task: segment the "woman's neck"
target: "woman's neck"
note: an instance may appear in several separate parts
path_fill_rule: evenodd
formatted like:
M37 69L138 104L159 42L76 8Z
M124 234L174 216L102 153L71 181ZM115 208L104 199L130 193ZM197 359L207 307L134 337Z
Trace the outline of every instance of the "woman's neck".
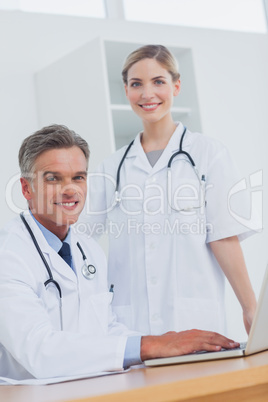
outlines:
M172 119L168 121L162 122L162 121L155 123L150 123L144 122L144 128L143 133L141 139L141 143L143 148L146 153L151 151L158 150L164 150L167 145L170 139L176 128L176 126Z

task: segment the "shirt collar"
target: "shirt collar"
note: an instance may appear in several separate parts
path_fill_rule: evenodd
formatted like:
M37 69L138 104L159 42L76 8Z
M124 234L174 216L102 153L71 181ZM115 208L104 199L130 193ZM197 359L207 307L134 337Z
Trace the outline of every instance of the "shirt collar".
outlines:
M39 222L35 218L30 209L30 213L32 217L38 226L46 240L50 247L51 247L58 253L62 246L63 242L54 234L46 228ZM71 237L70 230L69 230L65 239L64 238L64 242L68 243L71 247L70 241L71 243Z

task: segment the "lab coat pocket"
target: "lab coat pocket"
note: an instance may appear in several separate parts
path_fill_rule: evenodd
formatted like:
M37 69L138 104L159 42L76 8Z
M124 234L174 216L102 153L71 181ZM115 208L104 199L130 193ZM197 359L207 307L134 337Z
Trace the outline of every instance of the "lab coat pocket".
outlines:
M102 333L107 334L108 330L109 320L110 315L111 317L111 304L113 296L113 293L109 292L106 292L91 296L90 300L93 307L94 312L100 327Z
M131 310L131 306L129 305L125 305L121 306L113 306L113 310L116 315L118 322L120 322L124 324L127 328L132 329Z
M196 214L203 214L205 205L204 204L205 195L204 190L204 182L199 182L197 178L195 180L191 179L186 179L178 178L178 181L171 186L168 192L168 203L170 208L173 213L179 213L187 217L196 216Z
M224 322L224 318L220 316L219 305L217 301L212 299L194 298L177 298L177 315L178 331L192 329L200 329L214 331L218 332L222 331L221 318Z

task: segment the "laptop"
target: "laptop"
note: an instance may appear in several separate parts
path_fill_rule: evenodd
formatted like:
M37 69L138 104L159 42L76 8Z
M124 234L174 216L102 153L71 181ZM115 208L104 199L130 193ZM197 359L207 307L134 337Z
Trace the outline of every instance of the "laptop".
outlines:
M203 351L185 355L163 358L158 358L144 361L146 366L157 366L204 361L229 358L234 357L244 357L268 349L268 264L267 266L258 302L256 311L249 335L247 343L241 344L239 348L229 350L225 349L215 352L209 352Z

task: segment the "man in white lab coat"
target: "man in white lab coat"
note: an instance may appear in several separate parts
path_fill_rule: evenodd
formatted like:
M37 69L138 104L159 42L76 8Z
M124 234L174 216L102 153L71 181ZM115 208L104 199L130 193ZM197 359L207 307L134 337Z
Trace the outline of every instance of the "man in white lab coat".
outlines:
M199 350L218 350L222 347L231 348L238 346L235 342L216 333L194 330L177 333L172 332L159 336L146 336L130 331L116 320L111 308L113 293L107 289L106 261L102 251L95 241L76 233L74 224L77 220L84 206L87 192L87 174L89 151L87 143L78 135L64 126L53 125L36 132L25 139L20 149L19 160L21 171L21 186L23 195L28 203L29 210L9 223L0 233L0 377L11 378L18 380L70 376L82 376L95 372L121 370L129 365L141 363L145 359L189 353Z

